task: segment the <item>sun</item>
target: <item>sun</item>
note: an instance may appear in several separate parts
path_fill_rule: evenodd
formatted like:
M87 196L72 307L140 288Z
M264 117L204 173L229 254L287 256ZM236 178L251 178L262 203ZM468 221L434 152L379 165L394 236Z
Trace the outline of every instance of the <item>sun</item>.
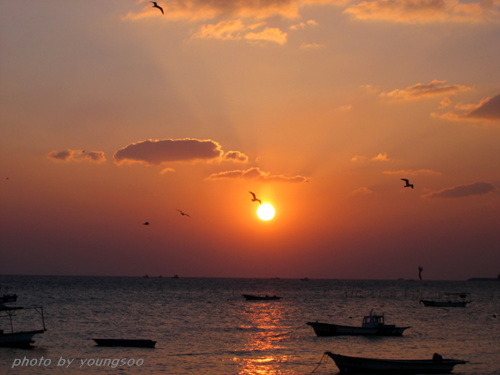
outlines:
M260 207L257 209L257 215L261 220L266 221L273 219L275 212L274 208L271 204L265 203L262 204L258 206Z

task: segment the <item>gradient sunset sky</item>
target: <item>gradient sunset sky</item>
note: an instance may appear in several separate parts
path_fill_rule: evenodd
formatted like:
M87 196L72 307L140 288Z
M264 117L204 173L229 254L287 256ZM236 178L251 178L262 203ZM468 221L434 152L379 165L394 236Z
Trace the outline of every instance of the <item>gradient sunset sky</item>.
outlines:
M424 279L466 279L470 277L496 277L500 270L500 1L432 0L159 0L164 15L148 1L117 0L41 1L0 0L0 212L0 274L200 276L215 277L291 277L377 279L418 278L419 265ZM271 221L259 220L250 192L275 207L276 215ZM405 188L401 178L408 178L415 188Z

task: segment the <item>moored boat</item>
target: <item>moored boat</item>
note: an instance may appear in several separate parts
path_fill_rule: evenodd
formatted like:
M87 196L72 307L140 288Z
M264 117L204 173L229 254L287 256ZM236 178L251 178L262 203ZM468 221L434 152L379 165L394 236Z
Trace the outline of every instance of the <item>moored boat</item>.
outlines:
M94 340L98 346L112 346L133 347L137 347L154 348L156 341L145 339L100 339L94 338Z
M359 357L341 355L330 352L325 352L325 354L332 358L342 374L344 373L363 374L426 374L449 373L453 370L454 366L458 364L464 364L468 361L452 359L446 359L435 353L432 359L382 359Z
M278 300L283 298L275 295L272 296L268 295L255 295L243 294L246 300L258 300L262 301L273 300Z
M470 294L468 293L445 293L443 298L439 300L420 299L422 300L418 301L425 306L434 307L466 307L467 304L471 303Z
M316 322L307 322L306 324L310 325L314 330L317 336L328 336L351 335L362 335L385 336L401 336L406 329L410 328L409 326L403 327L399 327L395 325L391 325L385 324L385 316L376 314L371 310L369 315L364 317L361 326L352 326L326 323Z
M34 343L33 336L37 334L41 334L46 331L42 306L23 307L19 306L10 306L0 305L0 317L8 317L10 325L10 330L6 332L4 329L0 329L0 347L30 347ZM15 331L12 318L15 316L15 312L25 311L27 310L34 310L40 314L41 316L43 328L35 330L23 331Z
M18 297L16 294L5 294L2 296L0 296L0 305L7 303L16 302Z

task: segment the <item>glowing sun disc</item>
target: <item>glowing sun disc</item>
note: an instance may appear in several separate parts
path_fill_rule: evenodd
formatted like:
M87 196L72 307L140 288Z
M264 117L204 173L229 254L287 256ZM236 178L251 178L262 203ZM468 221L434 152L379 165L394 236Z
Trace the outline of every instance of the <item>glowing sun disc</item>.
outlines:
M275 213L275 211L272 205L265 203L260 205L259 206L257 210L257 215L261 220L266 221L270 220L274 217Z

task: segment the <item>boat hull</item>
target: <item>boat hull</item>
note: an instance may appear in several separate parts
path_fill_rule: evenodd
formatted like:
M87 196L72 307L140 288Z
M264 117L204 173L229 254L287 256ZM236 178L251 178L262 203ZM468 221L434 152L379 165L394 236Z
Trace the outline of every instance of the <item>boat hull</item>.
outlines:
M34 340L32 339L34 335L44 333L46 330L35 330L31 331L24 331L9 333L4 333L0 334L0 347L30 347Z
M261 296L253 295L243 294L246 300L262 301L277 300L281 299L281 297L275 296Z
M140 339L98 339L94 338L94 340L98 346L110 346L133 347L141 347L154 348L156 341Z
M468 361L457 360L453 359L429 360L424 359L420 360L402 360L380 359L345 356L328 352L324 353L333 359L341 373L366 374L427 374L450 373L456 364L464 364Z
M0 304L5 303L16 302L18 297L16 294L8 294L6 295L0 296Z
M420 303L424 304L424 306L435 307L466 307L466 305L471 302L465 301L444 301L424 300L420 300Z
M384 325L377 327L363 327L349 326L316 322L308 322L307 324L313 328L317 336L324 337L329 336L356 335L381 336L401 336L405 330L410 327L397 327L393 325Z

